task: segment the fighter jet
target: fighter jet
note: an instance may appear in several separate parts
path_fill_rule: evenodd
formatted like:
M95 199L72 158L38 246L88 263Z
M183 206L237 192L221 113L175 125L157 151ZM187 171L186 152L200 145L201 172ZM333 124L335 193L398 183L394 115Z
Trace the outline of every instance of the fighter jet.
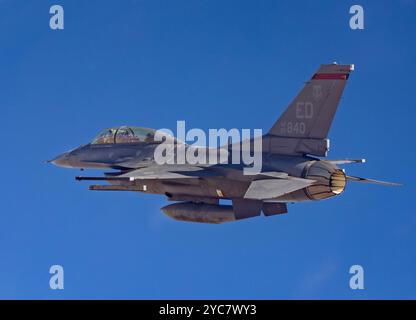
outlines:
M89 185L89 190L108 191L129 191L164 195L174 203L161 208L164 213L177 220L210 223L221 223L259 216L263 213L266 217L287 213L287 204L303 201L316 201L333 197L342 194L348 181L390 185L398 184L345 175L345 170L337 167L344 164L365 162L363 159L327 160L329 145L328 133L345 86L351 73L354 69L354 64L322 64L266 134L249 140L249 145L253 145L256 139L261 139L262 170L254 174L245 174L246 165L231 163L201 164L179 163L159 164L155 157L156 149L163 143L172 145L172 150L195 148L175 138L156 139L156 130L140 127L122 126L105 129L92 142L62 154L50 161L57 166L86 169L112 169L101 176L77 176L76 180L104 181L108 184ZM218 155L224 152L230 155L236 144L231 142L217 148ZM224 204L223 200L229 200L232 205Z

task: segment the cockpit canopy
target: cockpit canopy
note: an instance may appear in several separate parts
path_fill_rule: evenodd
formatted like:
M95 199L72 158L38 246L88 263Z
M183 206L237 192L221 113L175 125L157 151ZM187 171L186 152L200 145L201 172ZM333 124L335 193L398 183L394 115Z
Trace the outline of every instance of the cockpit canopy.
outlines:
M90 144L100 144L123 143L131 143L150 142L154 141L155 130L147 128L141 127L119 126L121 127L117 127L109 128L104 130L98 135L94 139Z

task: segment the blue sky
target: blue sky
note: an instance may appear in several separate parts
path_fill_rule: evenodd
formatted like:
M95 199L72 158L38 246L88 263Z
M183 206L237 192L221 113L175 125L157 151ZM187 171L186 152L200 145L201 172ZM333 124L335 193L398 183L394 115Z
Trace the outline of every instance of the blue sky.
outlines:
M0 99L3 139L1 156L2 170L0 213L0 298L38 298L43 299L84 298L248 298L329 298L356 299L379 298L416 298L416 219L414 206L414 142L416 51L416 1L358 1L365 9L365 30L350 30L349 23L351 1L75 1L20 1L2 0L0 4ZM176 222L163 215L159 208L166 204L165 197L130 193L89 192L86 184L72 180L79 172L46 165L43 161L92 139L102 128L124 124L175 129L177 120L186 120L188 127L211 128L269 128L319 65L333 61L355 64L356 70L350 78L330 134L331 144L330 158L367 158L367 164L346 166L348 174L404 183L400 188L350 183L342 196L325 201L290 205L289 214L277 217L252 219L223 225L208 225ZM365 291L349 290L349 267L355 264L363 265L365 272ZM49 6L58 3L65 9L65 30L53 31L49 28ZM49 266L61 264L65 271L65 290L49 290Z

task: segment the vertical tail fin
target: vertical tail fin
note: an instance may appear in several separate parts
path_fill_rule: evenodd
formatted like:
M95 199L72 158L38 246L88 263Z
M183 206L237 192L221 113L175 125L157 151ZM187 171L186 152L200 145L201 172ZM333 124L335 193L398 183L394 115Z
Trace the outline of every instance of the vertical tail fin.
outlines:
M343 91L350 73L354 70L354 65L340 65L334 64L321 65L318 70L306 84L299 94L294 99L282 115L273 126L268 133L271 140L277 140L270 144L271 152L278 153L306 153L320 156L325 155L328 150L328 144L327 135L336 111Z

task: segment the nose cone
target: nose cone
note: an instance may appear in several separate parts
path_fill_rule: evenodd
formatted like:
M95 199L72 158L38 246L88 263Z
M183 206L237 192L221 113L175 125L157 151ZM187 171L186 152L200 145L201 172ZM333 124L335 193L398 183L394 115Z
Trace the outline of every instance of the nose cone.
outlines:
M72 166L70 163L70 157L69 152L66 152L49 161L48 162L60 167L72 168Z

